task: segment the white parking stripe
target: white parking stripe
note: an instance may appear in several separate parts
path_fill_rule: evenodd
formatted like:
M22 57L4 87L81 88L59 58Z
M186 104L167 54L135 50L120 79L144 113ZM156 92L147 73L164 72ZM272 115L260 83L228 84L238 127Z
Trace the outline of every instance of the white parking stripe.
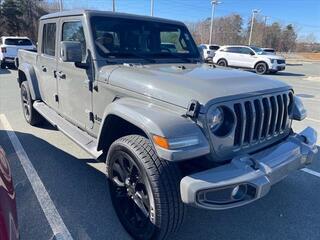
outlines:
M312 118L307 117L306 120L308 120L320 123L320 120Z
M9 122L4 114L0 114L0 120L14 148L16 153L27 176L29 180L37 198L44 213L47 219L55 237L58 240L71 240L73 239L70 233L57 210L45 187L33 166L25 151L18 138L14 132Z
M320 173L307 168L302 168L304 169L300 169L303 171L310 174L320 178Z

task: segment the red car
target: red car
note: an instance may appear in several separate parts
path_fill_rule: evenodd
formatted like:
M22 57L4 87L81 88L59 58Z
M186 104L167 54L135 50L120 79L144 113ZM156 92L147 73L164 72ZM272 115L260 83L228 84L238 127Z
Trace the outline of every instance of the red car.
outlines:
M15 196L15 190L14 192L12 177L8 161L6 158L4 150L0 146L0 240L15 240L19 239L18 227L17 222L17 216Z

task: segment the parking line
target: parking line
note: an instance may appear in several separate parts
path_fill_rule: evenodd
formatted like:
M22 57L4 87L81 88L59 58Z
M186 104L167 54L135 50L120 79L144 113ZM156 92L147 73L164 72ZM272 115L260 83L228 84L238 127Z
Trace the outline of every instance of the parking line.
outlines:
M306 120L308 120L320 123L320 120L312 118L307 117Z
M302 168L301 170L305 172L320 178L320 173L307 168Z
M18 138L14 132L9 122L4 114L0 114L0 120L13 146L15 151L26 174L29 180L42 209L55 237L55 239L60 240L73 240L72 236L66 226L57 210L44 185L36 171L33 166L25 151Z

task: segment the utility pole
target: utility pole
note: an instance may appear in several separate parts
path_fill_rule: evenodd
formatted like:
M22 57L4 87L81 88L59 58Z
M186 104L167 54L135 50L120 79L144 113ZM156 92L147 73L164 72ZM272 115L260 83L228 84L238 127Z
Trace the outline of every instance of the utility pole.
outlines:
M115 12L115 0L112 0L112 11Z
M150 2L151 8L151 16L154 16L154 0L151 0L151 4Z
M269 17L268 16L264 16L264 29L263 36L262 45L266 45L266 32L267 24L267 20Z
M59 0L59 10L60 12L63 11L63 0Z
M255 9L251 11L253 12L252 13L251 26L249 38L249 42L248 45L251 45L251 41L253 29L253 27L255 15L256 14L260 12L260 10Z
M216 5L221 4L219 3L222 3L217 0L212 0L211 2L212 6L211 19L210 33L209 44L212 44L212 40L213 26L213 22L215 10Z

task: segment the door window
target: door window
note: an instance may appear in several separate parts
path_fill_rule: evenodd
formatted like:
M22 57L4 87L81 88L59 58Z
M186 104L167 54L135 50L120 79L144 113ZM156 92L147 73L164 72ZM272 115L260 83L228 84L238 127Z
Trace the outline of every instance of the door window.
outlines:
M232 53L240 53L240 48L238 47L227 47L225 50L225 52Z
M86 45L84 33L83 28L81 21L75 21L71 22L66 22L63 24L62 31L62 41L74 41L79 42L81 43L82 55L82 60L85 60L86 56Z
M254 52L250 49L245 47L241 47L243 48L240 48L240 52L241 54L245 54L249 55Z
M56 30L56 24L54 23L46 23L48 24L44 24L43 29L42 48L42 53L51 56L55 56Z

